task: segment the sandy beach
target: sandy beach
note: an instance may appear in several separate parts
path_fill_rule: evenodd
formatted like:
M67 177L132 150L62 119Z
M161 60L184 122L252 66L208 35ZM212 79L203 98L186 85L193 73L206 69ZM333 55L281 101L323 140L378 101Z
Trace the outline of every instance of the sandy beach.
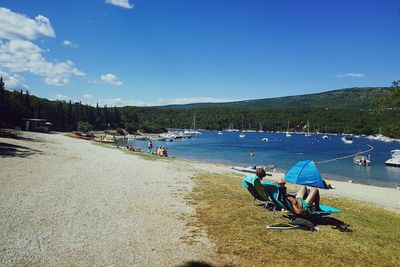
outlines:
M216 264L212 241L207 236L204 229L194 229L202 234L192 235L193 227L190 223L194 214L194 209L186 199L195 184L190 178L199 172L240 174L223 165L195 162L183 160L147 160L118 150L95 145L90 142L67 137L62 134L54 134L50 135L26 132L21 139L0 138L1 157L0 162L1 173L0 202L0 266L31 265L120 265L143 266L170 266L183 264L189 261L203 261ZM399 212L400 192L394 189L331 181L335 189L323 193L365 201L384 208ZM271 178L277 179L284 174L278 173Z

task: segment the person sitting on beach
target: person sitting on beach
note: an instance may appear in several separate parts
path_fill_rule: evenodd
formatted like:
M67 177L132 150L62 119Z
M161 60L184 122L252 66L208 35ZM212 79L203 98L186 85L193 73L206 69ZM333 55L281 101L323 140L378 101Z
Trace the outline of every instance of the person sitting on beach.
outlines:
M156 151L156 156L161 156L161 146L159 146Z
M260 178L260 181L264 181L263 180L266 176L266 172L264 168L257 168L255 174L256 176ZM281 179L278 181L274 183L276 183L281 185L285 185L286 182Z
M166 149L163 145L162 147L161 145L160 150L159 156L164 157L168 157L168 154Z

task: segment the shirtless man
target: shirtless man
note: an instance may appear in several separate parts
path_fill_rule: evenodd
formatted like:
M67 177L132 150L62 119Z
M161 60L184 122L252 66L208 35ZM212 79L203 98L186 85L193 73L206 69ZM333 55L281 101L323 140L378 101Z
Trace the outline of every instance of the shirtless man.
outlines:
M297 193L295 198L291 196L287 197L290 202L292 203L293 209L295 213L301 215L305 215L310 214L311 210L320 210L319 203L320 205L320 196L319 191L317 188L313 188L307 196L307 187L304 186L303 185Z

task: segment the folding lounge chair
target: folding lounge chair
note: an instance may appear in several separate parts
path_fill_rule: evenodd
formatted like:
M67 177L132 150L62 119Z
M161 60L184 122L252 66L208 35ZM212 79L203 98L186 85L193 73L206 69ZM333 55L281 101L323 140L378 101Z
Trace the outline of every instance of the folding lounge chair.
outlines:
M264 207L270 210L274 209L275 208L275 204L273 204L272 200L266 195L263 187L258 185L259 184L261 183L259 178L257 176L253 175L245 175L242 185L245 189L246 188L253 197L253 205L256 205L256 200L257 200L264 203ZM257 185L256 187L254 183L258 184Z
M268 226L267 229L300 229L315 230L315 223L319 217L331 214L332 213L337 213L342 212L335 208L325 205L320 205L321 211L312 211L310 215L299 215L295 213L293 207L291 203L287 198L286 187L281 185L276 184L269 182L260 182L260 178L255 177L252 182L254 189L261 197L265 199L269 199L275 205L272 216L274 217L275 212L283 209L290 212L284 216L289 219L288 226L277 225L273 226ZM250 183L251 185L251 180L246 182L246 178L242 185L245 183Z

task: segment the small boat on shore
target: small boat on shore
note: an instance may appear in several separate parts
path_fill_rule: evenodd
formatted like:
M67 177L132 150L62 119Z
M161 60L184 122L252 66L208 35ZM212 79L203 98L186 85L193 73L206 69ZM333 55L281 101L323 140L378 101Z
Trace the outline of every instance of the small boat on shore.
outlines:
M370 156L369 156L358 155L353 158L353 163L360 166L370 166L371 164Z
M73 138L75 138L87 140L92 140L94 137L94 135L90 133L84 133L76 131L75 131L71 133L68 133L65 135Z
M232 169L243 172L255 173L257 168L263 168L268 176L273 176L271 175L275 172L276 166L271 164L272 165L262 166L252 166L246 167L236 166L232 166L231 169Z
M386 161L385 164L387 166L396 167L400 167L400 149L396 149L391 151L391 158Z

